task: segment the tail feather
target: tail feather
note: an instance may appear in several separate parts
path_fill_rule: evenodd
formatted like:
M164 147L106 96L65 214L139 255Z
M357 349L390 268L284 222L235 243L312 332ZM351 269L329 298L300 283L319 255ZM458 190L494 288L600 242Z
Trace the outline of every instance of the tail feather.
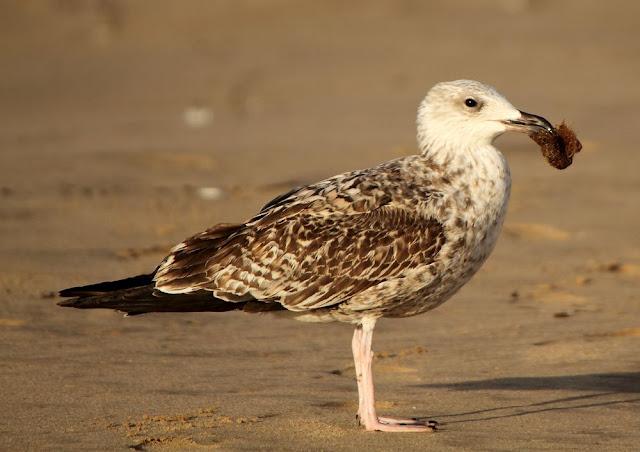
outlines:
M244 310L248 312L260 312L285 309L279 304L256 301L228 302L214 297L212 293L204 290L182 294L172 294L161 292L154 288L153 273L148 275L141 275L116 281L112 281L65 289L58 293L63 297L73 297L58 302L58 306L82 309L112 309L124 312L130 315L136 315L153 312L223 312L237 310Z
M186 294L166 294L155 290L153 285L116 290L95 295L81 296L60 301L59 306L83 309L112 309L124 312L130 315L134 315L152 312L222 312L243 309L245 303L232 303L214 298L211 292L206 292Z

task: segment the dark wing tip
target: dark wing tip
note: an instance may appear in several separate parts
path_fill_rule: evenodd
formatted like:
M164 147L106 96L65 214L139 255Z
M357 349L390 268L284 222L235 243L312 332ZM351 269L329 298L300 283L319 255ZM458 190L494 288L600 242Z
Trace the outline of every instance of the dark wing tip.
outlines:
M61 300L56 303L58 306L65 307L72 307L76 304L77 298L66 298L68 299ZM70 296L68 295L61 295L63 294L61 293L65 291L60 291L60 296Z
M123 289L145 286L152 283L155 270L153 273L140 275L119 280L102 282L83 286L78 286L64 289L59 291L58 294L61 297L84 297L100 295L107 292L111 292Z
M57 296L64 297L77 297L94 295L97 293L88 291L82 287L73 287L71 288L67 288L59 291Z

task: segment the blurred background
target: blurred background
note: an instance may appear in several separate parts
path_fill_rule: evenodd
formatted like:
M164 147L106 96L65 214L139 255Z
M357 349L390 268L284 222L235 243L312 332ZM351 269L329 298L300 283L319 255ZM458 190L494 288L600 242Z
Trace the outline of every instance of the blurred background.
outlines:
M640 3L624 1L479 0L257 1L0 0L0 328L3 389L0 437L6 445L36 448L201 447L251 448L265 441L287 441L287 447L414 447L465 448L527 448L532 431L543 446L595 448L599 441L625 449L638 442L640 234L640 183L637 132L640 121ZM511 164L514 182L510 213L497 251L476 279L447 304L427 316L382 324L377 340L381 349L410 350L422 345L428 353L409 353L379 376L386 411L417 410L418 414L456 413L450 428L456 433L434 439L372 439L351 426L355 389L349 376L330 372L350 366L349 329L339 325L315 326L241 315L153 315L124 321L116 312L72 312L54 306L58 288L151 271L174 243L215 223L245 219L271 198L292 187L415 152L415 110L433 83L462 78L476 79L494 86L518 108L572 125L585 146L570 168L560 172L548 166L533 142L522 136L503 136L498 142ZM209 407L182 429L165 420L123 422L149 414L172 415ZM492 421L469 414L471 410L501 410ZM533 403L551 407L544 417L528 406ZM585 423L599 426L597 439ZM461 364L457 356L474 356Z

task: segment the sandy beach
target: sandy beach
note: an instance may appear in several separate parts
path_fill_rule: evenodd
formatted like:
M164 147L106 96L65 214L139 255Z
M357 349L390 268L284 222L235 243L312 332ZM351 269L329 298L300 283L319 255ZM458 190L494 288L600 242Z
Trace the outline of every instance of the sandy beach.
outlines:
M4 0L0 17L0 401L0 450L487 450L637 450L640 434L640 155L637 136L640 123L640 4L621 1L297 1L285 0L153 2L60 0L25 2ZM496 143L510 162L514 186L508 216L496 250L476 277L446 304L423 316L379 322L374 339L376 388L380 413L424 417L440 421L441 430L432 434L368 433L356 425L357 394L350 346L352 326L339 324L318 325L244 313L156 314L125 318L115 311L62 309L56 305L58 289L152 271L173 244L216 223L245 220L273 197L290 188L415 152L415 109L430 87L441 80L473 78L493 85L520 109L572 124L585 146L571 167L561 172L549 166L527 136L505 135Z

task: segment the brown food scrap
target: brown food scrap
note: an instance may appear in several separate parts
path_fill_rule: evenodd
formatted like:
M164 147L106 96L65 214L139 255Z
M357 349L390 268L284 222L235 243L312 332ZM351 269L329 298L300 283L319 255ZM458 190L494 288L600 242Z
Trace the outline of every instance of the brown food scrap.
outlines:
M571 165L573 156L583 148L575 133L563 122L556 127L552 133L542 129L529 135L540 147L543 155L552 166L558 169L564 169Z

